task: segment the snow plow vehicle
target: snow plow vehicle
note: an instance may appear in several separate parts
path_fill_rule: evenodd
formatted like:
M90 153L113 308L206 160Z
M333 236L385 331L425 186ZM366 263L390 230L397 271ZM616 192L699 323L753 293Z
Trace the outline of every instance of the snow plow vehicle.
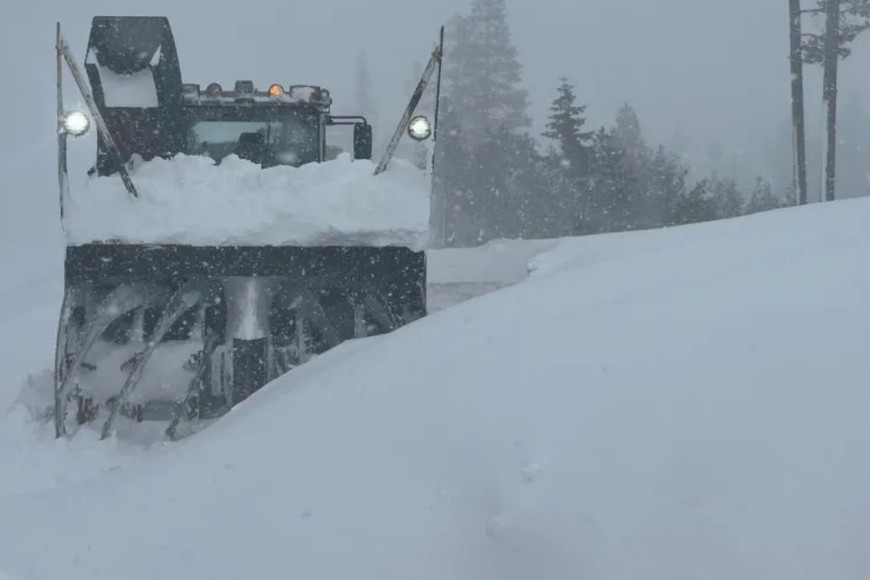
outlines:
M401 192L384 200L382 187L421 182L384 171L401 135L411 129L429 121L412 115L435 67L440 69L440 47L435 52L380 164L372 171L372 128L364 117L332 115L330 91L320 86L273 84L259 91L251 81L237 81L231 92L214 82L204 87L184 82L169 20L159 17L94 17L83 72L58 31L58 138L61 218L67 238L64 295L58 330L55 363L54 418L57 437L68 435L85 423L97 425L103 437L145 421L166 423L169 438L181 437L179 429L217 418L271 380L348 339L389 332L426 314L426 268L421 215L406 229L396 226L405 216L355 228L339 221L365 220L366 203L385 205L370 212L376 219L395 209ZM76 178L67 170L67 137L84 135L95 124L97 156L83 191L72 191ZM66 63L87 107L70 111L63 104L62 62ZM353 155L337 155L326 139L329 128L351 126ZM330 188L348 188L343 197Z

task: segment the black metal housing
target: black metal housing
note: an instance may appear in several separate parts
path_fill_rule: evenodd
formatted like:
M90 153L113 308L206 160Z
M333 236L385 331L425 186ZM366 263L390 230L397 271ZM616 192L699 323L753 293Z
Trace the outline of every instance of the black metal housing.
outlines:
M67 285L78 283L134 282L143 281L174 286L187 279L202 277L256 276L301 279L329 276L342 282L369 281L394 287L401 294L413 294L421 287L425 293L426 277L425 253L398 246L383 247L339 246L320 247L280 246L208 246L105 244L96 243L66 247L65 278ZM425 303L425 295L417 298Z

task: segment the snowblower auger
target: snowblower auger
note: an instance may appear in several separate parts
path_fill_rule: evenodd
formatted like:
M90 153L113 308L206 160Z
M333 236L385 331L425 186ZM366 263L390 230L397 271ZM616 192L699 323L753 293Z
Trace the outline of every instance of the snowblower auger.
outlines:
M65 294L58 328L55 363L55 425L58 438L71 433L77 426L102 421L101 437L143 421L166 421L171 440L196 425L217 418L271 380L348 339L385 333L426 315L426 265L424 251L402 242L305 244L246 241L245 231L227 233L223 242L204 244L183 239L149 239L138 230L136 235L68 240L65 259ZM275 84L260 92L248 81L238 81L233 92L213 83L206 88L183 83L173 35L165 17L95 17L92 22L84 74L58 31L58 140L61 215L65 230L76 217L68 183L66 153L68 136L85 135L92 120L98 131L96 162L90 180L118 177L118 196L127 194L134 208L148 192L136 189L133 164L182 156L210 157L217 166L230 155L265 168L323 163L330 158L326 140L327 127L353 126L353 159L371 161L372 128L363 117L332 115L329 91L320 87ZM88 109L70 112L63 108L61 73L65 61ZM420 97L416 94L401 120L405 129ZM378 168L378 174L387 166L388 155ZM440 67L440 48L433 57ZM423 87L435 68L430 65Z

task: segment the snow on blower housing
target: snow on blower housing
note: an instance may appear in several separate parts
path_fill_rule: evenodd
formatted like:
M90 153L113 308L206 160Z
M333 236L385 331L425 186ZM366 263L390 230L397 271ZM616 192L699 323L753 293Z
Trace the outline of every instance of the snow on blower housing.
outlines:
M58 29L59 180L62 223L66 234L65 291L58 331L55 371L55 428L59 437L84 424L101 424L102 437L143 420L166 421L168 436L177 437L179 427L219 416L269 381L347 339L388 332L426 314L426 274L424 248L428 229L429 185L421 170L398 160L385 172L404 132L419 140L433 132L427 118L412 116L431 77L441 63L441 48L436 49L379 165L371 163L372 128L363 117L332 115L330 92L323 87L275 84L259 91L251 81L237 81L232 92L215 83L205 86L184 83L168 19L152 17L95 17L92 24L83 74ZM98 136L96 163L85 178L67 174L67 136L85 134L94 123ZM70 112L63 107L62 66L65 61L88 108ZM353 158L327 145L327 129L341 124L353 127Z

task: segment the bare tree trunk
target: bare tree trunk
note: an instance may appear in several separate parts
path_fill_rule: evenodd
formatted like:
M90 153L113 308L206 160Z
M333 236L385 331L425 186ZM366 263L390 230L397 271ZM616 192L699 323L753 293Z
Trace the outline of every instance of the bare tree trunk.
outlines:
M829 0L827 6L825 48L824 81L824 100L827 106L827 155L825 173L825 199L832 202L835 198L836 172L836 157L837 141L836 137L837 121L837 71L839 56L840 34L840 0Z
M794 182L798 204L803 205L807 204L807 172L803 72L803 62L801 45L802 31L800 0L790 0L790 55L792 83L791 88L794 158Z

